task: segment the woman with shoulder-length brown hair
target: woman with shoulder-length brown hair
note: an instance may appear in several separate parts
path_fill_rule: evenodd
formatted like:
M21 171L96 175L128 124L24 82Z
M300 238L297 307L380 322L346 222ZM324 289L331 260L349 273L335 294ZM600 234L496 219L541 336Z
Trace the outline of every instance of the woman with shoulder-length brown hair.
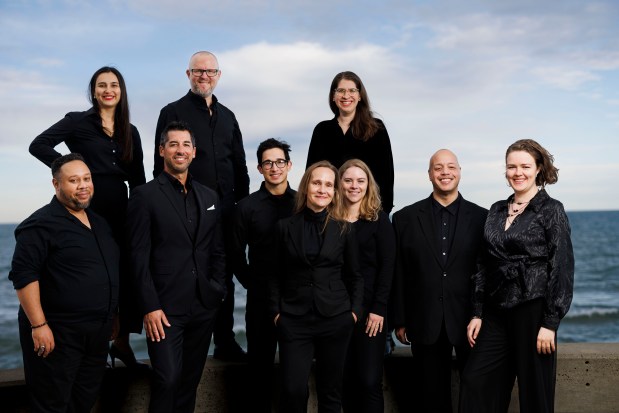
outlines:
M318 123L314 129L309 147L306 167L320 160L327 160L339 169L345 161L352 159L359 159L366 163L371 170L380 189L382 209L389 214L393 207L394 166L390 139L385 126L381 120L374 117L366 88L358 75L350 71L344 71L336 75L331 84L328 97L330 109L336 117Z
M360 159L352 159L344 163L339 170L339 176L343 213L347 221L354 227L359 248L360 267L364 280L364 290L363 311L360 322L356 324L349 347L345 372L343 406L345 412L383 413L384 407L383 388L382 384L384 351L387 337L386 321L387 307L395 265L395 236L389 217L381 208L380 196L377 184L369 167Z
M142 329L142 317L137 308L131 292L131 285L125 241L125 219L128 200L128 186L130 191L145 182L141 141L137 128L130 123L129 101L125 81L119 70L113 67L105 66L97 70L91 77L88 87L88 98L92 105L89 110L80 112L70 112L62 119L35 138L29 148L30 153L46 165L51 166L52 162L62 155L54 149L58 145L64 142L71 152L80 153L91 171L95 192L89 208L105 218L112 229L115 239L121 250L120 311L120 330L110 349L110 354L113 366L117 357L129 367L147 368L147 365L137 361L129 343L129 332L140 333Z
M363 279L359 269L357 246L353 229L340 217L337 171L329 162L321 161L310 166L305 172L299 185L294 215L278 222L276 232L278 241L275 246L277 267L272 269L270 283L271 311L278 329L279 352L281 380L280 412L303 412L307 411L308 383L312 361L316 359L316 387L318 395L318 409L322 412L339 412L341 408L342 379L346 354L353 327L362 313Z
M535 140L522 139L509 146L506 153L506 179L513 192L506 200L496 202L489 211L484 230L484 255L481 269L473 278L474 289L472 318L467 328L467 334L472 350L462 376L460 407L461 413L507 412L509 406L511 393L516 376L518 380L520 412L554 412L556 370L557 330L572 301L574 276L574 260L568 218L561 203L548 195L544 186L558 182L558 170L554 165L554 157Z

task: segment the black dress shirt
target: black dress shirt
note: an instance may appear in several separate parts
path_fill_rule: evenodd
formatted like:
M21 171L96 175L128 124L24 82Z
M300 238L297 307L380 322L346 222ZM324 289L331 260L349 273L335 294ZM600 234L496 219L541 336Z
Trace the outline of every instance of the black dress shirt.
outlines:
M117 140L108 136L103 130L100 115L92 108L84 112L70 112L61 120L35 138L29 148L30 153L48 166L57 158L62 155L54 149L59 144L64 142L71 152L81 153L93 175L99 175L118 176L120 180L128 182L130 190L146 182L143 165L143 155L140 137L137 129L131 124L133 152L132 160L128 163L122 161L123 151Z
M86 210L91 227L90 230L75 217L54 197L50 203L37 211L19 225L15 230L16 244L9 278L13 283L15 289L20 289L35 281L39 282L41 304L47 320L53 322L71 323L110 320L115 313L118 303L119 273L119 252L109 227L104 219L91 211Z
M234 224L234 243L231 260L234 266L234 273L243 286L248 289L258 289L266 294L267 290L267 284L270 271L277 271L278 264L273 262L276 224L280 219L292 216L296 192L288 186L284 194L277 196L271 194L266 188L263 181L259 190L240 201L236 210L236 218Z
M210 112L205 99L189 91L184 97L165 106L160 113L156 128L153 177L157 177L163 169L163 161L159 154L160 136L165 127L172 121L183 121L188 124L194 135L196 142L196 156L189 169L194 179L217 192L220 196L224 208L229 208L249 194L249 178L241 132L237 121L233 112L219 102L213 94Z
M436 234L437 249L440 253L444 264L446 263L454 236L461 196L459 193L457 199L446 207L442 205L432 196L432 210Z
M198 210L196 196L193 190L192 183L192 179L190 175L188 175L184 186L177 178L164 171L161 173L169 180L178 196L172 201L176 203L178 211L184 211L184 216L187 225L190 229L190 235L194 240L198 226L199 213Z
M489 211L484 231L485 256L483 260L483 269L473 277L474 291L474 315L482 317L484 304L502 308L511 308L521 303L543 297L545 304L542 326L554 330L558 328L560 321L568 311L572 301L574 277L574 259L568 219L562 204L551 197L542 189L536 194L522 213L516 217L509 228L505 231L505 224L508 213L508 205L513 199L513 195L506 200L495 203Z
M332 119L321 122L314 129L309 147L306 168L319 160L329 160L337 169L347 160L357 158L366 163L370 169L380 189L383 210L389 214L393 207L394 170L391 143L386 129L382 121L378 119L379 128L375 135L366 141L354 138L350 127L345 135L337 121L337 116Z
M304 225L303 238L304 253L309 262L313 264L321 249L323 244L323 233L327 216L327 210L325 209L319 212L315 212L306 207L303 212L304 219L303 221Z

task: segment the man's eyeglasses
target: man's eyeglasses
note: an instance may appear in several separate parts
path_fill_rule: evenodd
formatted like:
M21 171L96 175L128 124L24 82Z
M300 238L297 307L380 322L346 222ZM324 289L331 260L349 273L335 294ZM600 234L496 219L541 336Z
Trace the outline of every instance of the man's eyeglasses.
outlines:
M190 69L191 73L195 76L200 78L205 72L208 77L213 77L217 76L220 71L219 69Z
M338 88L334 89L335 93L342 96L346 94L347 91L349 94L350 95L354 95L358 94L360 90L357 88L351 88L347 89L343 88Z
M279 169L280 169L284 168L287 164L289 162L285 159L278 159L274 161L268 160L266 160L261 163L262 168L266 170L268 170L272 169L275 164Z

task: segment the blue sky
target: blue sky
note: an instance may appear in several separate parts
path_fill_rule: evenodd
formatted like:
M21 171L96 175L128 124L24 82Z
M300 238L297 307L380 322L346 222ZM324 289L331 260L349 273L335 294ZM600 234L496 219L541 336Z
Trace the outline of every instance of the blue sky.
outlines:
M554 153L561 180L547 190L570 210L619 209L619 197L613 181L619 174L619 3L612 1L453 1L274 1L215 1L181 2L169 0L29 1L1 1L0 6L0 155L0 183L4 201L0 207L0 222L19 222L52 198L50 171L27 152L31 140L70 111L89 109L85 88L93 72L103 65L114 65L125 75L133 122L142 135L147 176L151 177L155 127L160 108L185 94L189 85L184 73L191 53L206 49L218 55L222 76L215 95L236 113L244 138L253 191L261 181L255 169L256 144L267 137L281 137L293 145L291 183L296 187L304 166L309 141L315 123L333 117L326 102L331 79L340 71L351 70L362 76L375 112L386 124L392 141L396 166L395 210L427 196L432 190L426 174L428 158L440 147L456 151L463 168L460 190L467 199L486 207L510 194L503 177L505 148L518 138L534 138Z

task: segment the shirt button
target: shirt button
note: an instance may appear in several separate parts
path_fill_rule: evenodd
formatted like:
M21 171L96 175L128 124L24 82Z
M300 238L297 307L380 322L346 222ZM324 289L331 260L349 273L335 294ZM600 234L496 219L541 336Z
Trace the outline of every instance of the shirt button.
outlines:
M444 256L447 254L444 252L441 254Z
M445 273L443 273L443 277L446 277L448 275Z

